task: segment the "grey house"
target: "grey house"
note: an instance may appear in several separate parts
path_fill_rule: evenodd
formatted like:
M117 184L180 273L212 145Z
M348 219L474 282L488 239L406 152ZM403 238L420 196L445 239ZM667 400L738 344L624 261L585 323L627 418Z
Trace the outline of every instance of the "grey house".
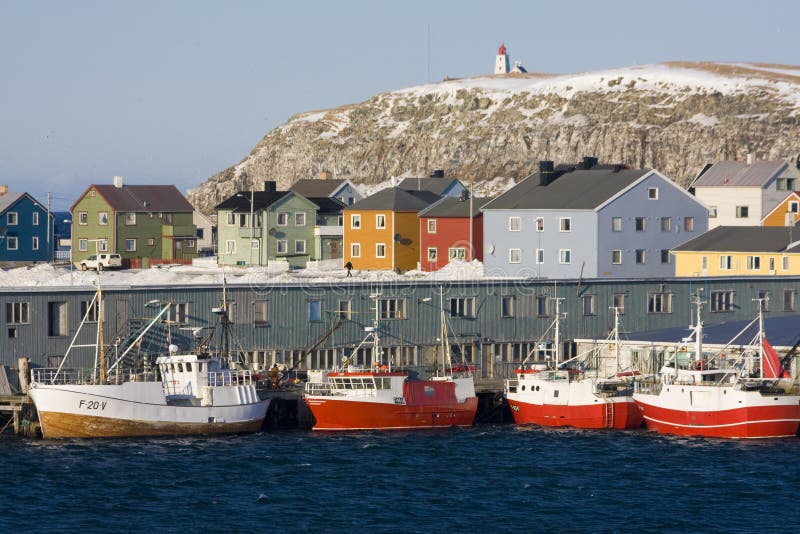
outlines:
M595 158L586 158L580 165L554 167L551 161L540 162L540 169L482 208L484 215L484 262L487 275L562 279L567 278L646 278L675 276L669 250L705 232L708 227L708 212L704 205L673 182L655 170L630 169L620 165L598 165Z
M302 179L296 182L290 187L290 191L295 192L307 198L319 198L324 197L338 200L345 205L350 205L363 199L363 195L350 180L344 179L332 179L329 172L321 171L318 179Z
M446 178L443 170L436 170L431 173L430 177L424 178L411 177L403 179L400 183L398 187L403 190L411 192L416 191L427 191L435 194L441 197L459 197L467 191L466 187L461 181L456 178Z

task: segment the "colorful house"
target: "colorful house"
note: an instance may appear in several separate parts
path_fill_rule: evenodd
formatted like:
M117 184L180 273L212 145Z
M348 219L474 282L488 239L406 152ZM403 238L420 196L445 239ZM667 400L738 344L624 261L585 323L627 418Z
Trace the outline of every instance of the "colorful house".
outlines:
M756 161L749 155L747 161L722 161L710 166L696 178L691 186L697 199L709 208L709 229L719 226L755 226L782 201L786 198L787 194L800 186L800 173L796 166L784 160Z
M135 267L147 267L153 264L177 262L190 262L196 255L197 232L193 220L193 207L174 185L124 185L121 177L115 177L113 185L90 185L70 209L72 216L72 261L76 264L98 252L113 252L121 255L124 265Z
M52 260L55 246L51 229L53 217L42 204L27 193L16 193L8 192L7 186L2 185L0 189L0 264L13 265L18 263L43 262Z
M672 252L675 258L675 273L677 277L702 276L755 276L796 275L800 274L800 227L734 227L717 227L675 248Z
M312 259L318 260L341 259L343 255L343 209L347 206L337 198L319 197L313 197L308 199L318 206L316 217L314 252Z
M800 221L800 194L796 191L792 191L785 199L763 217L761 221L761 226L793 226Z
M463 198L444 197L419 213L420 223L420 240L421 250L420 261L421 269L425 271L434 271L446 266L453 258L464 261L483 260L483 218L480 209L489 199L481 198Z
M360 270L393 270L404 271L416 268L419 260L420 248L419 212L441 198L437 195L427 191L405 191L396 186L378 192L344 209L344 263L352 262L353 268Z

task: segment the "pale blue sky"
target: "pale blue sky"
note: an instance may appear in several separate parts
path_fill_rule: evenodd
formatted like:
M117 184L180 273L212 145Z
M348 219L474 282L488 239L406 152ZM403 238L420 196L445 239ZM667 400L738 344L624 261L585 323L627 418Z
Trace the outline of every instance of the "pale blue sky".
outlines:
M498 43L505 41L512 60L521 60L530 71L566 73L672 60L755 61L800 65L797 23L800 18L800 2L792 1L579 1L542 2L408 1L269 2L257 1L0 1L0 181L15 191L28 191L43 200L52 191L54 208L65 208L90 182L110 183L113 175L122 175L128 183L174 183L184 191L245 156L263 135L295 113L363 101L376 93L415 85L449 76L471 76L491 72Z

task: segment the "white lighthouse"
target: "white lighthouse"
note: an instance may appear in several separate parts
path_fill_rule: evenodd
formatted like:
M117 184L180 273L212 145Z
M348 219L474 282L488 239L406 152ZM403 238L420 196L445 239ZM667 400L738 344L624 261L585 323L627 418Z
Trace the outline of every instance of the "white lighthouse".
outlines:
M494 72L494 74L506 74L510 72L509 58L507 54L506 47L502 43L498 50Z

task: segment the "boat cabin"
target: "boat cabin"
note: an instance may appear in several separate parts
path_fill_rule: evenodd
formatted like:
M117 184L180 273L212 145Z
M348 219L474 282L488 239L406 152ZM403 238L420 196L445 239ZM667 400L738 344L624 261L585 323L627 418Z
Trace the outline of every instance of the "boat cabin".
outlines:
M169 347L170 355L157 357L156 364L160 374L165 396L176 398L202 397L203 387L209 385L219 385L214 383L218 374L222 371L220 362L217 358L207 357L199 357L194 354L177 354L177 348L174 344Z

